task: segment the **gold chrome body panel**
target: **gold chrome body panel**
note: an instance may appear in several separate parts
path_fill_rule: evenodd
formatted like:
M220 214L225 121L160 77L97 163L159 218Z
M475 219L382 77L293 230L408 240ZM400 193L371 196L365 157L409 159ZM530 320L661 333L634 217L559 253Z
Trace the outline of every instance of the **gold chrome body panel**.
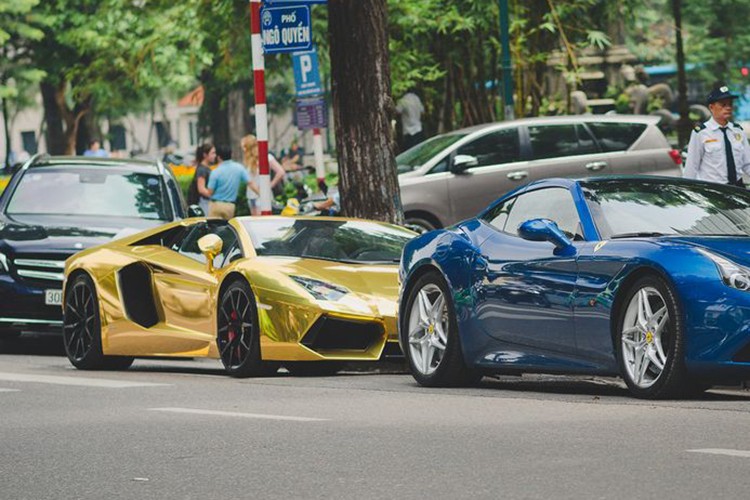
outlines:
M65 283L73 273L85 272L94 280L99 301L102 330L102 350L105 355L194 357L219 358L216 341L217 309L222 284L232 279L242 278L250 284L257 306L262 359L283 361L346 360L378 360L387 342L397 342L396 311L398 266L394 264L368 265L289 257L257 257L245 228L235 218L229 222L238 234L244 257L214 271L205 264L158 244L136 244L150 237L157 236L178 226L187 226L207 220L201 217L172 223L78 253L66 261ZM351 327L353 331L364 324L373 332L380 332L375 340L362 349L312 348L302 343L305 336L323 317ZM146 327L129 317L124 298L124 287L120 271L127 266L144 266L150 281L137 300L153 301L156 318L155 324ZM338 300L317 300L289 275L323 281L344 287L350 291Z

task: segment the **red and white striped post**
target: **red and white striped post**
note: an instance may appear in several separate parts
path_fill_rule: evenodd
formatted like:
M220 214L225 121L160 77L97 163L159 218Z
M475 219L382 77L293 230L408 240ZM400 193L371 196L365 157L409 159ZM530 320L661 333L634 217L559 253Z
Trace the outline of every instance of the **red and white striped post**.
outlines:
M250 0L250 4L252 61L254 80L256 135L258 142L259 168L260 180L259 184L260 192L260 207L262 215L271 215L271 200L270 177L268 155L268 124L265 85L263 48L262 44L260 12L262 0Z
M315 165L316 175L318 181L318 185L325 180L325 172L323 158L323 152L321 130L318 128L313 128L313 145Z

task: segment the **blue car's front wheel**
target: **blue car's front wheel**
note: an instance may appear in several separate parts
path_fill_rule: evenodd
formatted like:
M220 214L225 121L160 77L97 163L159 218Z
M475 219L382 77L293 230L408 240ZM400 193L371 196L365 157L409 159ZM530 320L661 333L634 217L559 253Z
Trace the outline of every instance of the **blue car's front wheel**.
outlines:
M672 287L663 279L654 275L640 278L628 289L620 310L615 342L621 373L630 391L636 396L651 399L692 395L705 390L706 386L690 378L687 373L684 360L684 333L681 310Z
M476 382L482 376L467 367L464 361L458 336L458 330L453 302L447 284L440 274L434 271L425 274L418 278L409 291L400 328L401 342L405 349L405 353L412 374L419 384L427 386L458 386Z

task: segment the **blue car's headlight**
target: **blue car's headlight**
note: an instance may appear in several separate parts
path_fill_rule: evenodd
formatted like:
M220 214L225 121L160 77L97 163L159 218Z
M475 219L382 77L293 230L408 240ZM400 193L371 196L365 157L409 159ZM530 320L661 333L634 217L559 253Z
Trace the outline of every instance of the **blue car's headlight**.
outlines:
M0 273L7 273L9 270L8 264L7 257L5 254L0 252Z
M298 276L290 275L291 280L292 279L303 287L314 297L319 300L326 300L335 301L341 298L349 292L346 288L317 280Z
M725 258L704 249L698 249L701 253L713 261L716 265L725 284L731 287L741 290L750 290L750 269L735 263Z

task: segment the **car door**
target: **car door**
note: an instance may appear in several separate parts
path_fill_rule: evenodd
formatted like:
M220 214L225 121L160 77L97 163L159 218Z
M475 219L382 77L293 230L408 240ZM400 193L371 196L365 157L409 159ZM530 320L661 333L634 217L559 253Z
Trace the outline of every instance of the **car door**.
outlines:
M481 253L487 264L482 296L477 308L477 316L484 332L500 341L538 349L573 354L576 349L573 309L573 299L577 275L576 256L556 256L553 244L545 241L527 241L518 236L517 227L529 219L542 218L552 219L574 241L582 240L579 217L569 189L554 187L526 192L499 205L483 218L494 229L480 246Z
M218 271L229 262L238 250L238 238L232 227L225 221L212 221L197 222L182 238L176 240L170 248L165 248L148 259L152 269L154 288L163 312L164 322L172 330L163 334L170 339L164 339L165 352L180 353L205 349L215 340L215 317L216 305L213 301L218 284L218 276L220 272L209 273L205 257L198 248L198 240L208 234L217 234L223 239L222 252L214 258L214 266Z
M578 178L593 175L612 174L612 168L608 161L601 154L596 143L590 133L582 124L564 123L545 124L529 125L525 127L524 134L528 141L531 159L528 170L529 174L528 179L533 180L555 177L571 177Z
M475 164L461 170L453 169L448 180L448 189L454 222L474 216L502 194L527 182L528 178L527 162L521 160L519 135L517 127L509 127L487 133L457 148L453 156L453 162L459 156L469 156L476 160Z

